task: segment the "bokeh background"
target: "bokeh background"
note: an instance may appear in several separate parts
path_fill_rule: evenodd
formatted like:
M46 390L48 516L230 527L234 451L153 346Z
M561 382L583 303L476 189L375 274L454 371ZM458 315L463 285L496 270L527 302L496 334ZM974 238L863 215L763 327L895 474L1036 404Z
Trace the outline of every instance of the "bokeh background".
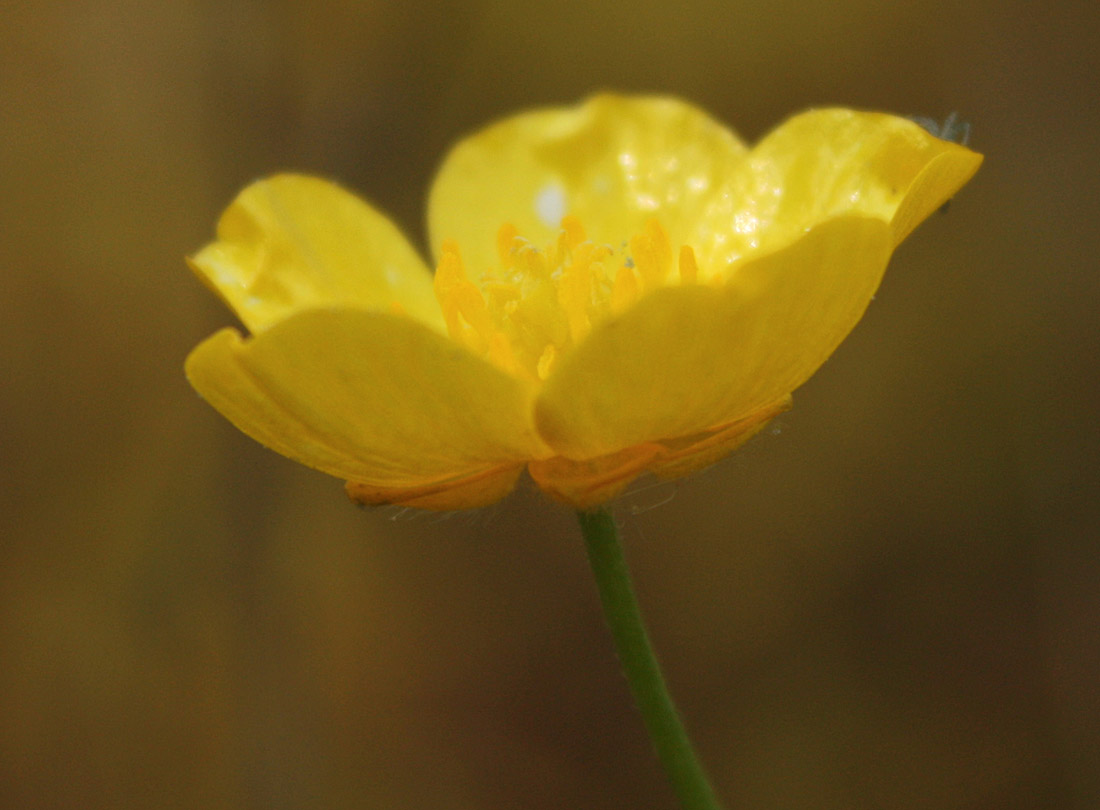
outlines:
M769 433L709 472L679 484L635 489L617 506L638 588L673 689L720 791L733 808L930 808L979 810L1100 807L1100 524L1096 136L1100 17L1090 3L686 0L682 2L262 0L43 0L3 6L0 22L0 806L15 808L670 808L674 805L616 667L572 514L526 489L491 510L448 517L351 507L339 482L280 458L240 435L189 390L180 367L188 350L232 318L188 272L181 258L210 239L218 213L247 181L283 168L324 174L362 191L422 243L424 197L438 159L456 136L517 107L574 101L598 89L671 92L697 102L753 140L795 110L830 103L940 117L958 110L988 161L944 216L934 216L901 247L865 320Z

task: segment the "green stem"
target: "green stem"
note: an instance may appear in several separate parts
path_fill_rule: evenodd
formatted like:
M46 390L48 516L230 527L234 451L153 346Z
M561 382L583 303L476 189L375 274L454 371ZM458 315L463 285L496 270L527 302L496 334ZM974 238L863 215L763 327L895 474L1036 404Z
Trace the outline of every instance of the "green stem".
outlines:
M644 626L622 550L615 521L605 508L578 513L591 567L596 579L604 612L627 679L650 736L683 810L721 810L718 800L696 755L668 691Z

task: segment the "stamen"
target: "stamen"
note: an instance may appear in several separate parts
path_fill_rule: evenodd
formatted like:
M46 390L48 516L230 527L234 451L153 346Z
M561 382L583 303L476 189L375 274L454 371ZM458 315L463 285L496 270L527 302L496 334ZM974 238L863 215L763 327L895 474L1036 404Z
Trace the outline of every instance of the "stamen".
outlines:
M496 332L489 341L488 352L488 359L496 366L510 373L515 373L519 370L515 355L510 342L502 332Z
M585 230L579 218L574 215L567 215L561 219L561 225L562 235L567 246L571 251L585 241Z
M537 375L540 380L545 380L549 375L557 355L557 350L553 344L547 344L538 361L537 368Z
M455 290L454 295L459 310L463 318L486 344L492 336L494 331L484 299L476 286L468 281L466 281Z
M584 339L599 319L628 309L647 291L669 283L675 255L667 233L656 219L647 221L642 231L617 247L589 241L580 219L571 215L561 218L559 236L547 245L533 245L510 223L502 225L496 234L497 266L475 268L476 277L468 277L458 246L453 240L444 241L433 285L450 335L456 341L508 373L535 381L548 378L561 354ZM698 283L700 274L693 248L683 245L678 252L679 281L685 284ZM395 304L391 311L403 311Z
M515 252L516 260L517 258L516 266L520 269L527 272L530 276L536 278L544 274L546 269L546 261L538 249L528 243L524 242Z
M590 327L588 309L591 299L591 266L587 260L573 263L564 269L558 289L558 301L564 311L569 324L570 334L573 342L577 342L586 334Z
M497 245L498 255L501 266L506 268L512 266L515 247L515 242L519 234L516 226L510 223L506 223L499 228L497 235Z
M612 312L618 313L628 308L637 300L639 293L639 287L635 270L631 266L623 265L618 269L612 290L610 303Z
M443 243L441 260L433 281L437 299L440 304L448 330L452 337L479 352L485 350L494 331L493 325L480 290L468 280L457 244L452 240L447 240Z
M445 240L441 248L441 258L434 277L433 284L437 299L441 307L448 330L452 337L459 338L463 330L458 306L454 296L454 291L466 278L457 244L452 240Z
M630 247L643 289L647 290L659 286L667 276L672 260L671 245L667 234L657 220L651 219L646 222L644 232L631 238Z
M680 247L679 262L679 271L682 284L694 284L698 279L698 267L692 247L688 245L684 245Z

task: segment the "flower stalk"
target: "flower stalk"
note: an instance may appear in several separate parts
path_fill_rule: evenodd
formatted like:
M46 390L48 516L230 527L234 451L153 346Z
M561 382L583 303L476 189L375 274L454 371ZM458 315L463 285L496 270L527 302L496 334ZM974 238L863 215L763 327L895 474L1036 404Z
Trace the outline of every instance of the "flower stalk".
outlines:
M591 567L595 577L605 617L613 638L623 670L654 746L683 810L721 810L721 806L688 737L682 721L669 693L645 628L624 557L616 523L606 508L578 513Z

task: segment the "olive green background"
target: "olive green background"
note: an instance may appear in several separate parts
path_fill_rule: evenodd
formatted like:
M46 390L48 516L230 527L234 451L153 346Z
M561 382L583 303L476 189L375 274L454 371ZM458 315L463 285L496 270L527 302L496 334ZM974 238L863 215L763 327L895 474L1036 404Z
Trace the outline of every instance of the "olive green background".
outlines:
M449 2L61 1L4 5L0 27L0 806L15 808L671 808L673 803L615 665L573 516L527 487L495 508L450 517L353 508L339 482L286 461L240 435L191 391L180 370L189 348L233 318L187 271L182 258L211 238L218 213L247 181L284 168L325 174L363 192L422 244L424 199L435 165L454 138L517 107L574 101L597 89L672 92L702 105L751 140L806 106L833 104L969 120L986 165L945 214L932 217L900 248L864 321L767 434L710 471L672 486L636 487L617 507L644 610L689 726L729 808L1088 809L1100 804L1100 515L1096 136L1100 17L1089 2L658 2L591 4L570 0Z

